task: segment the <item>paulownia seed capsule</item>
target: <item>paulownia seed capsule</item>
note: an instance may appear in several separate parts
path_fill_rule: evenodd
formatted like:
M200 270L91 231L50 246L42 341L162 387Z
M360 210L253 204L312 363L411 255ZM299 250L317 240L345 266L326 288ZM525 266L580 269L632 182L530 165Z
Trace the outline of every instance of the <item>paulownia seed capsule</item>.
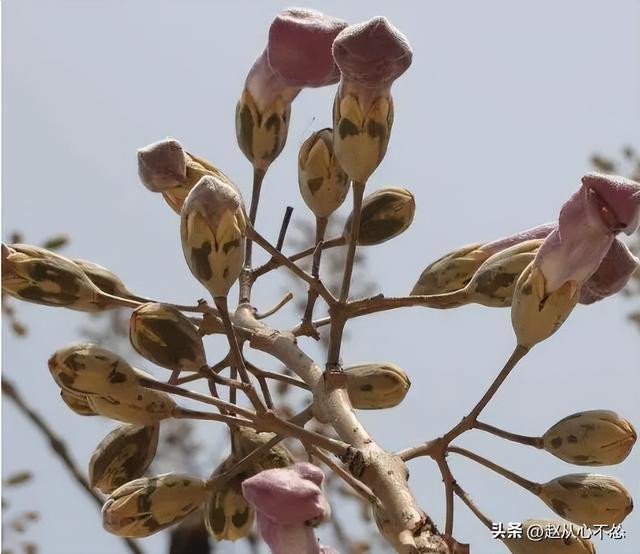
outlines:
M83 416L94 416L99 414L90 406L87 395L76 394L64 389L60 389L60 396L67 406L76 413Z
M250 533L255 517L255 510L247 503L242 494L241 484L243 480L252 475L255 470L251 470L237 475L216 485L206 502L203 511L203 520L209 534L217 540L227 540L234 541L245 537ZM234 458L230 457L214 471L214 475L222 473L231 467L238 461Z
M606 525L610 526L620 524L633 509L633 503L630 493L618 479L610 476L594 474L571 474L554 479L542 485L539 496L549 507L562 517L576 524L589 526L600 525Z
M29 245L13 244L3 261L2 268L2 290L12 296L24 301L51 306L91 312L100 311L113 306L112 302L103 294L76 264L67 258L39 247Z
M298 157L298 179L300 191L305 202L317 218L327 218L342 204L348 194L350 182L348 177L342 169L333 152L333 140L331 128L326 128L312 134L301 146Z
M507 538L501 539L512 554L596 554L595 548L591 540L582 537L581 528L566 521L561 520L531 519L522 522L522 536L518 538ZM544 537L540 535L550 534L551 529L558 531L558 536L550 537ZM530 534L539 539L529 538Z
M206 365L206 357L202 340L197 328L188 318L175 308L169 305L157 303L146 303L134 310L131 315L129 332L130 342L138 353L159 366L174 370L180 369L196 371Z
M386 362L379 363L368 363L345 368L345 373L347 377L347 387L352 406L357 409L380 409L389 408L397 405L403 400L411 385L409 378L403 370L394 364Z
M141 478L130 482L113 491L106 501L102 509L103 525L108 532L120 536L136 538L149 536L178 522L200 506L206 500L207 494L206 483L201 479L187 475L169 473L150 478Z
M612 411L604 410L593 410L573 414L561 420L551 427L543 436L543 446L545 450L565 461L577 465L598 466L618 464L625 460L631 451L637 439L637 434L632 424Z
M119 487L133 480L142 476L153 460L157 449L159 434L159 426L121 425L111 432L98 444L89 462L89 480L92 487L96 487L104 493L109 494Z
M361 221L358 239L358 245L365 246L380 244L397 236L406 230L412 223L415 211L415 202L413 194L408 189L397 187L388 187L376 191L363 199L361 214ZM349 215L342 234L348 239L351 230L353 213Z
M71 260L79 266L86 276L102 291L108 294L122 298L137 300L140 298L130 291L116 274L104 267L89 261L78 259Z
M233 430L231 437L234 446L233 451L240 460L275 437L274 433L263 432L259 433L248 427L243 426ZM286 467L295 463L292 453L281 442L268 450L254 465L257 471Z

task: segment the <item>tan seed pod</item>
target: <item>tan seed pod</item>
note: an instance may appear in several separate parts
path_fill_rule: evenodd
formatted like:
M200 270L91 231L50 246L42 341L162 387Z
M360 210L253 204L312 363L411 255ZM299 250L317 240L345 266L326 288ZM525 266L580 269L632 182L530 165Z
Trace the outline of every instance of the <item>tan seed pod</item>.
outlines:
M99 414L92 408L86 395L76 394L64 389L60 389L60 396L67 406L76 413L83 416L94 416Z
M154 425L161 421L172 417L178 406L169 394L163 392L150 389L137 385L133 391L128 391L123 395L121 390L116 395L94 396L89 397L90 406L100 415L119 421L137 425Z
M520 243L499 252L488 258L476 271L466 288L470 301L490 307L507 307L511 305L516 283L520 275L534 259L538 249L542 243L543 239L537 239Z
M87 395L106 395L119 396L135 393L138 387L136 372L126 361L116 354L106 349L90 343L77 343L57 350L50 358L48 363L49 369L56 383L62 388L74 394Z
M566 521L542 519L530 519L522 522L522 536L518 538L506 538L502 540L512 554L596 554L595 548L591 540L582 537L583 533L581 528ZM540 535L541 532L546 534L552 529L557 530L561 537L544 537ZM534 538L537 534L538 539Z
M290 104L278 96L271 104L263 109L259 109L251 93L245 88L237 105L235 120L238 145L243 153L256 169L266 170L282 151L286 142L290 117Z
M98 444L89 462L89 479L91 487L97 488L106 494L131 481L142 476L151 463L156 453L159 435L159 425L148 426L128 425L121 425L111 432Z
M365 246L380 244L389 240L404 232L413 221L415 210L415 202L413 194L408 189L397 187L386 187L366 196L363 200L361 215L361 221L358 239L358 245ZM350 236L353 214L350 215L345 224L343 235L346 239Z
M156 477L136 479L116 489L106 500L102 510L103 526L108 532L120 536L138 538L149 536L180 521L203 504L207 497L206 483L201 479L187 475L168 473Z
M80 311L94 312L115 306L93 283L75 263L60 255L32 245L12 244L2 264L2 291L23 301L57 307L63 307Z
M275 437L274 433L263 432L259 433L248 427L239 427L232 432L231 439L234 446L233 451L240 460ZM269 469L283 468L292 465L295 461L293 455L281 442L267 451L254 465L256 472Z
M332 129L326 128L312 134L301 146L298 157L298 181L301 194L305 202L317 218L327 218L342 204L348 194L350 182L348 177L342 169L333 152L333 136Z
M512 323L519 345L529 348L551 336L562 325L577 303L579 298L579 288L574 281L567 281L558 289L548 294L545 291L545 279L543 274L532 262L523 272L518 279L513 297L511 315Z
M86 276L103 292L117 297L135 300L141 299L131 292L117 275L106 268L89 261L78 259L71 260L79 266Z
M357 409L380 409L389 408L400 404L409 390L411 383L406 373L396 365L386 362L379 362L352 366L345 368L347 379L347 387L352 406Z
M576 524L589 526L600 525L606 525L610 526L620 524L633 509L633 502L630 494L621 482L614 477L596 474L570 474L552 480L542 485L539 496L552 510L562 517Z
M353 182L365 183L383 159L388 145L393 121L393 102L391 96L380 96L374 99L367 104L361 103L357 96L346 91L339 90L334 103L333 114L333 141L335 154L344 170Z
M138 353L147 359L160 366L173 370L187 370L196 371L206 365L206 358L203 342L197 328L188 318L175 308L169 305L157 303L145 303L131 313L129 332L130 342Z
M216 297L226 296L229 290L240 274L244 260L244 252L247 227L247 220L241 195L235 187L211 176L204 176L189 194L181 214L181 234L184 256L193 275Z
M242 494L241 483L252 474L246 473L241 473L216 485L206 502L203 511L203 520L208 533L218 541L225 540L234 541L245 537L250 533L255 517L255 511L244 498ZM222 473L234 465L237 460L230 456L215 470L214 475Z
M479 249L483 243L474 243L449 253L427 266L412 289L411 295L433 295L456 291L465 287L470 281L477 270L487 258Z
M625 460L631 451L637 439L637 434L632 424L612 411L604 410L595 410L576 413L564 418L551 427L542 437L544 449L562 460L577 465L598 466L618 464Z

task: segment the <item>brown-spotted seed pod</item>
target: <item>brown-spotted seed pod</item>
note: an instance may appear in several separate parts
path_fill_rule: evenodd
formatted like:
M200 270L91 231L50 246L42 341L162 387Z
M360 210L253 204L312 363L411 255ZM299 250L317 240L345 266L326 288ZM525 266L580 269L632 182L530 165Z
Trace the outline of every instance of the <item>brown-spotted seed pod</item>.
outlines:
M518 279L512 301L511 319L515 334L519 345L529 348L551 336L562 325L577 303L579 298L579 288L574 281L568 281L548 295L545 291L545 278L541 271L532 262L523 272Z
M618 464L625 460L631 451L637 439L637 434L632 424L612 411L604 410L593 410L573 414L561 420L551 427L542 437L543 448L555 456L569 463L577 465L594 466L613 465Z
M119 487L133 480L142 476L151 463L156 453L159 435L159 425L148 426L122 425L111 432L98 444L90 460L88 474L91 487L97 488L105 494L109 494Z
M348 194L350 182L348 177L339 164L334 154L332 132L331 128L326 128L312 134L301 146L298 157L298 179L300 191L305 202L317 218L327 218L342 204Z
M339 90L336 96L333 109L333 140L335 153L342 167L352 181L365 183L378 166L384 157L387 149L394 116L393 101L390 94L382 94L374 99L367 99L350 91L349 86L344 84Z
M173 417L177 406L172 397L167 393L146 388L136 383L135 387L125 390L120 390L115 394L101 396L93 395L88 398L90 406L100 415L125 423L150 426L158 423L163 420ZM151 376L140 370L134 369L137 378L147 378Z
M358 245L365 246L380 244L389 240L404 232L412 223L415 212L415 200L413 194L408 189L397 187L387 187L376 191L363 199L361 214L361 220L358 239ZM351 229L353 213L349 215L344 228L343 236L348 239Z
M517 538L506 538L502 540L512 554L596 554L595 548L591 540L583 537L584 533L582 528L563 520L531 519L522 522L522 536ZM557 531L558 536L543 536L547 534L551 534L549 530Z
M64 389L60 389L60 397L70 409L78 415L87 416L94 416L99 414L92 408L86 395L76 394Z
M254 471L244 472L237 475L216 485L207 500L203 510L203 520L208 533L218 541L225 540L235 541L246 537L251 531L255 517L255 511L243 497L241 486L242 481L252 475ZM214 475L222 473L231 467L238 461L234 457L229 457L215 470Z
M411 383L406 373L396 365L386 362L377 362L351 366L344 369L347 377L347 389L353 407L357 409L382 409L396 406L403 400L410 387Z
M137 377L134 369L126 361L116 354L106 349L90 343L77 343L57 350L49 359L48 366L54 380L61 388L77 395L107 395L119 396L136 393L138 387Z
M539 496L552 510L562 517L576 524L589 526L602 525L613 526L621 523L633 509L633 502L630 494L621 482L614 477L596 474L570 474L552 480L542 485Z
M80 311L95 312L114 306L76 264L67 258L42 248L19 244L12 244L2 264L2 291L23 301L57 307L63 307Z
M429 265L422 273L411 291L411 295L430 295L441 294L458 290L465 287L478 269L487 258L478 254L478 250L484 243L474 243L447 254Z
M286 142L288 131L290 115L290 104L280 97L275 98L272 102L262 110L259 109L251 93L245 88L236 107L236 134L239 147L243 153L256 169L265 171L281 152Z
M248 427L237 427L231 435L233 447L233 451L240 460L275 437L274 433L263 432L259 433ZM257 472L269 469L283 468L294 464L295 460L292 454L287 447L280 443L271 448L259 459L255 462L254 466Z
M521 274L534 259L543 239L537 239L523 242L501 251L487 259L476 271L466 288L470 301L490 307L507 307L511 305L516 283Z
M201 479L187 475L168 473L156 477L136 479L116 489L106 500L102 510L103 526L109 532L119 536L135 538L147 537L180 521L203 504L207 496L206 483Z
M241 195L234 186L212 176L204 176L188 195L181 214L181 233L183 252L188 265L194 276L210 291L213 296L224 297L239 276L242 269L247 228L247 219Z
M83 272L101 291L111 295L126 299L139 300L140 298L130 291L122 281L116 274L104 267L89 261L78 259L72 260Z
M206 365L206 358L203 342L196 326L183 314L175 308L169 305L158 303L145 303L131 313L129 332L130 342L138 353L147 359L160 366L173 370L187 370L196 371Z

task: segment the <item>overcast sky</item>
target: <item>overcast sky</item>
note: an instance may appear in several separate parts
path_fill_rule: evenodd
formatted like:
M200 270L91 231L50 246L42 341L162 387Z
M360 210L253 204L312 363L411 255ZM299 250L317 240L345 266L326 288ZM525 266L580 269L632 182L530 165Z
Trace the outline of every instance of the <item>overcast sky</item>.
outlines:
M67 254L89 259L115 270L135 292L167 301L191 302L205 293L182 261L177 215L138 182L135 149L171 134L187 148L217 164L249 195L251 168L235 144L234 110L247 71L263 47L271 18L289 3L273 1L68 1L5 0L3 18L3 238L18 228L33 243L60 231L73 237ZM623 144L640 145L640 1L516 1L400 2L331 0L311 5L354 23L383 14L408 36L414 49L414 64L393 88L396 116L387 157L368 183L369 190L391 185L412 189L418 206L413 226L399 238L368 250L369 274L386 294L407 294L423 268L440 255L468 243L494 239L556 218L561 205L577 187L594 151L615 155ZM361 414L374 437L391 450L433 438L452 427L477 400L510 353L514 342L508 310L469 307L446 312L417 309L359 319L348 326L352 340L343 353L345 364L387 359L405 368L413 383L405 402L393 411ZM523 434L541 434L558 419L582 409L613 409L640 425L638 330L626 320L630 301L618 297L587 307L579 306L558 333L530 353L487 409L482 419ZM3 403L3 475L26 468L35 472L37 480L9 494L13 509L38 509L43 518L29 530L28 539L39 543L41 554L117 554L125 551L120 542L101 530L99 515L49 452L45 441L7 401ZM61 402L46 367L46 359L56 349L79 338L84 314L20 303L19 315L31 328L28 340L18 340L3 327L3 369L58 431L68 438L73 454L84 468L96 443L115 425L73 415ZM275 237L285 205L294 206L294 220L311 219L297 189L295 162L298 147L311 131L331 125L332 88L303 92L294 103L287 147L266 178L257 227L268 237ZM470 462L451 459L456 478L492 519L505 522L553 515L538 499ZM534 480L543 481L577 470L547 454L476 433L458 441ZM423 507L442 526L444 514L442 485L432 460L410 462L411 484ZM461 504L456 509L455 536L473 544L473 554L507 552ZM637 510L624 523L628 539L597 544L599 554L640 552L640 524ZM600 469L620 477L638 499L640 450L636 450L622 466ZM262 309L272 305L288 282L276 273L256 288L255 300ZM162 552L162 537L142 542L148 553ZM284 313L273 321L291 327L294 314ZM322 353L305 338L300 344L320 359ZM213 343L211 358L224 355L221 343ZM244 554L245 546L236 543L223 551ZM144 366L164 378L163 369ZM334 506L334 517L342 517L341 506Z

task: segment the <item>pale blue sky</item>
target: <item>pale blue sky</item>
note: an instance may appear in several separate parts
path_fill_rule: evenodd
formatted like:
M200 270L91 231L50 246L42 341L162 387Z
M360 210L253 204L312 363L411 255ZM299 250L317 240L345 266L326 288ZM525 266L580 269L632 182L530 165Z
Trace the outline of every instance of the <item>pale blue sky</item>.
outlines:
M5 0L3 18L3 236L18 228L34 243L57 231L74 237L67 254L92 260L116 271L134 291L160 299L188 303L204 294L183 263L176 214L137 181L135 148L170 135L220 166L248 194L251 168L234 141L234 108L248 68L263 47L270 20L288 1L69 1ZM418 202L414 224L402 237L369 250L369 272L387 294L407 294L423 267L443 253L468 243L492 239L556 218L560 205L577 187L592 152L614 153L625 143L640 145L640 4L637 0L540 2L472 1L387 2L373 0L312 2L308 5L354 22L384 14L409 37L414 49L414 65L394 86L396 117L388 155L369 183L370 190L391 184L412 189ZM396 362L410 374L413 385L404 403L393 411L361 414L376 439L392 450L437 436L455 423L480 395L511 351L513 340L508 310L471 307L448 312L417 309L356 320L349 327L353 340L343 353L346 364L381 359ZM582 409L613 409L640 425L638 331L624 319L630 305L618 296L590 307L579 307L556 335L532 351L488 408L483 419L521 433L538 434L562 417ZM98 514L48 451L43 439L7 402L3 406L3 474L26 466L38 475L34 484L12 493L15 505L43 511L30 536L45 554L125 553L119 542L101 530ZM3 369L57 429L68 437L74 454L83 465L112 422L76 417L63 406L45 365L53 350L78 338L85 315L21 303L20 314L30 325L29 341L18 341L4 329ZM257 225L266 236L275 237L285 204L295 206L294 218L310 218L296 188L296 150L311 131L330 125L333 88L303 92L295 102L287 147L267 176ZM458 479L490 517L505 522L552 515L541 502L481 468L454 458L451 464ZM543 481L578 470L544 453L476 434L458 441L532 479ZM411 462L411 481L423 507L442 525L444 506L439 476L431 460ZM456 508L456 537L473 543L473 554L507 552L461 505ZM625 521L628 539L597 544L599 554L629 554L640 551L640 517L637 510ZM640 491L639 449L622 466L602 470L620 477L638 499ZM261 308L272 305L283 285L274 275L256 289L255 299ZM144 541L148 553L162 552L161 538ZM296 321L289 312L273 320L288 326ZM223 355L221 344L214 341L210 356ZM223 551L244 554L240 543ZM321 355L306 339L301 346Z

